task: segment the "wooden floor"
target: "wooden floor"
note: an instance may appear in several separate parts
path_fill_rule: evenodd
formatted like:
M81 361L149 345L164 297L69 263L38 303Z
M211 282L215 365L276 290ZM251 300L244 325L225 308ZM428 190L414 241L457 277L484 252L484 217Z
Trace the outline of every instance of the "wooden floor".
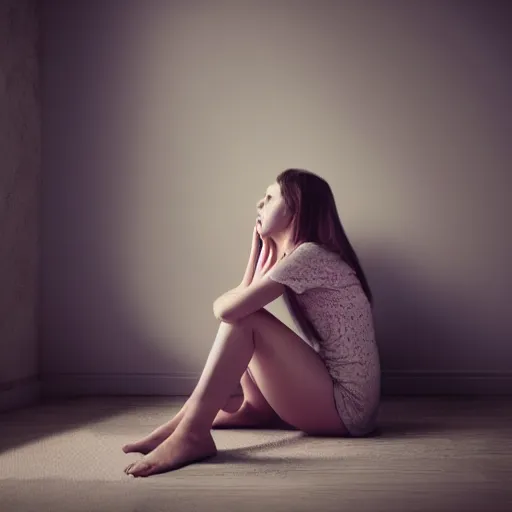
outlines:
M512 512L512 398L385 398L382 405L377 436L361 439L332 439L307 436L298 431L212 430L219 453L215 458L173 472L138 480L123 473L124 467L142 456L122 453L121 446L145 435L176 413L184 398L123 397L119 398L86 398L57 401L0 415L0 512L39 510L66 511L225 511L259 512L286 511L339 511Z

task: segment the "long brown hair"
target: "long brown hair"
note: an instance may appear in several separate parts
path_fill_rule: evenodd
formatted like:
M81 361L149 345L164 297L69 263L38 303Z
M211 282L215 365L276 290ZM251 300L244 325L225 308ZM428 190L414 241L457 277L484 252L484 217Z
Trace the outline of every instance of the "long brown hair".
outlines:
M287 169L279 174L276 179L281 189L281 193L287 206L292 213L294 226L292 242L296 245L305 242L314 242L333 252L337 253L355 272L366 296L371 305L373 301L373 296L360 262L345 232L338 214L333 193L328 183L324 179L309 171L301 169Z
M276 180L280 186L282 195L288 208L291 212L294 225L292 243L296 245L306 242L314 242L333 252L337 253L355 272L361 284L363 290L369 302L373 304L373 297L369 285L354 249L350 243L341 223L331 189L325 180L309 171L300 169L287 169L278 175ZM298 302L294 294L286 290L284 294L284 298L293 316L307 337L322 340L320 335L308 316Z

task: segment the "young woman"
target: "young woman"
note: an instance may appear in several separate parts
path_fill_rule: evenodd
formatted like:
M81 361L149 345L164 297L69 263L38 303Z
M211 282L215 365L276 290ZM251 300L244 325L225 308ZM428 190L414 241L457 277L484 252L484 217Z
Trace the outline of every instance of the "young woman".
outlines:
M216 317L221 321L218 332L198 383L187 402L174 418L138 442L123 446L124 453L139 452L146 456L124 469L127 474L142 476L169 471L214 456L217 452L210 428L249 427L297 429L313 436L363 436L375 429L380 400L380 361L374 334L372 311L372 295L362 268L341 224L331 189L325 180L306 170L288 169L280 174L257 205L257 218L249 260L241 284L218 298L213 307ZM307 343L263 307L282 295L302 331ZM244 396L231 396L240 381Z

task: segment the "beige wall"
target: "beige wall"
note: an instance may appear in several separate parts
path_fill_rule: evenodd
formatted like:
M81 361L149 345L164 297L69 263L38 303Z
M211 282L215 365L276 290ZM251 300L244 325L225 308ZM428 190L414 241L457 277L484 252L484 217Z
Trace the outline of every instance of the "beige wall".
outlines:
M0 410L7 409L37 398L39 289L40 232L39 227L41 139L39 59L40 43L37 4L31 0L3 0L0 4Z
M511 121L509 95L512 85L506 25L496 7L469 2L177 1L77 2L45 1L44 17L44 149L42 371L46 392L189 393L206 359L218 325L212 313L213 299L240 281L250 247L256 201L281 170L297 165L325 176L334 190L341 218L374 287L379 343L385 375L384 390L512 390L511 310L506 301L511 279L506 221L510 216ZM279 300L270 308L289 323L283 304Z

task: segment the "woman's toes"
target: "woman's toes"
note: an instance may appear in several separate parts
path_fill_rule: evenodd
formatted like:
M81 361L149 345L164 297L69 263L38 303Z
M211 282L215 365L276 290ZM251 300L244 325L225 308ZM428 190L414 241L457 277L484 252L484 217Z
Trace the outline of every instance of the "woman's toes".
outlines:
M130 469L134 466L135 463L132 463L128 465L124 470L125 474L129 474Z

